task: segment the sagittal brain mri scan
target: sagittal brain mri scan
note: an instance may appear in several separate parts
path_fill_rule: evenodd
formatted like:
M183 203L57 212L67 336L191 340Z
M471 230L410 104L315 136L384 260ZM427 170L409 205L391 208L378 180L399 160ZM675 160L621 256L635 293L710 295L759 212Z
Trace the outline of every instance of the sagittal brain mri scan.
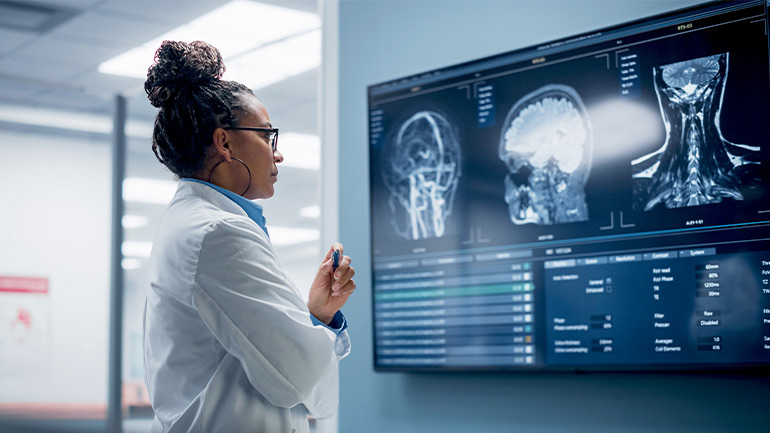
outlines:
M393 138L386 143L384 151L384 162L382 172L383 179L390 193L389 203L393 217L391 221L398 235L404 238L413 240L442 237L445 231L446 218L451 214L453 200L460 176L460 148L456 132L446 117L436 111L419 111L401 124Z
M509 208L511 222L517 225L530 223L546 225L586 221L588 217L584 188L591 165L592 132L583 102L575 90L567 85L551 84L542 87L526 95L515 104L508 114L499 147L499 157L508 166L509 172L505 179L505 200Z
M635 199L634 204L635 210L649 210L662 205L668 208L690 207L721 202L726 199L743 200L740 175L742 169L757 164L759 147L733 143L724 138L720 126L720 121L725 83L728 73L729 53L714 55L660 66L653 68L655 88L667 134L665 141L659 149L632 161Z

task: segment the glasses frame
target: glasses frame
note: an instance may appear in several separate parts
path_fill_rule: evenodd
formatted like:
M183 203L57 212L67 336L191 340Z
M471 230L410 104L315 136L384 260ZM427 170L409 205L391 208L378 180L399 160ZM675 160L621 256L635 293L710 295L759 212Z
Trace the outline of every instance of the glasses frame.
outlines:
M268 140L273 152L277 151L277 142L279 130L278 128L264 127L249 127L229 126L222 129L229 130L237 130L260 131L269 133Z

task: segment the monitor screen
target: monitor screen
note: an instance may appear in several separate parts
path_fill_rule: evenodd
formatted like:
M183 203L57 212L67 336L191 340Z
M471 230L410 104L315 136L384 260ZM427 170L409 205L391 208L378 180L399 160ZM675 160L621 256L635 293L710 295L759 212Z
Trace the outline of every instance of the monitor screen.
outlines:
M374 354L376 370L621 370L730 368L770 365L770 83L766 2L713 2L609 28L374 85L368 87Z

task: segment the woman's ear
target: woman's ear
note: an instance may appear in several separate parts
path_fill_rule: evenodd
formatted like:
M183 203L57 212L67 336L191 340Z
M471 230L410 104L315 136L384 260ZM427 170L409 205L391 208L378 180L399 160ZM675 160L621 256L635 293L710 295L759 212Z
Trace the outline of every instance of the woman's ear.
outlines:
M231 158L231 152L230 148L229 143L230 134L226 130L222 128L215 128L212 139L213 143L216 153L221 155L225 160L229 162Z

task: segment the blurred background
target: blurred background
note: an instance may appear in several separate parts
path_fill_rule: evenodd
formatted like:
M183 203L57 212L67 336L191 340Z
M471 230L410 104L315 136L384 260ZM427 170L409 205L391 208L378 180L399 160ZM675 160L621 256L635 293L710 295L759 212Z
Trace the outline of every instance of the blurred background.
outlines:
M142 85L161 40L204 40L219 48L229 69L223 77L249 85L267 107L273 124L280 129L279 145L284 157L274 198L262 202L274 245L284 265L300 289L308 287L319 260L319 186L320 146L318 120L321 23L316 0L203 0L184 1L96 0L0 1L0 203L0 395L0 419L63 420L76 431L102 427L108 415L111 369L119 364L109 357L119 353L121 412L127 430L147 431L152 414L144 384L142 349L142 318L147 262L156 225L176 186L174 176L157 161L151 149L152 126L157 110L148 102ZM116 328L110 310L111 292L120 294L121 329ZM116 221L121 237L119 251L111 251ZM122 202L115 208L115 185L122 186ZM123 125L125 136L116 137L115 123ZM117 344L108 336L117 330L123 336ZM37 426L17 423L10 431ZM112 263L119 263L120 269L111 274Z

